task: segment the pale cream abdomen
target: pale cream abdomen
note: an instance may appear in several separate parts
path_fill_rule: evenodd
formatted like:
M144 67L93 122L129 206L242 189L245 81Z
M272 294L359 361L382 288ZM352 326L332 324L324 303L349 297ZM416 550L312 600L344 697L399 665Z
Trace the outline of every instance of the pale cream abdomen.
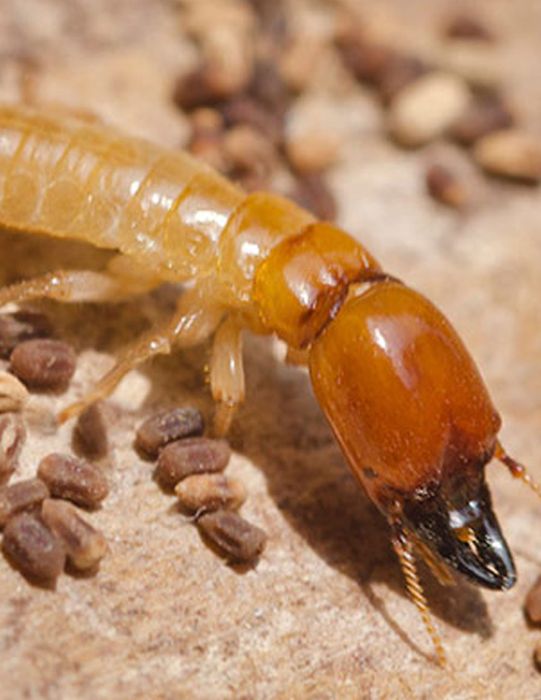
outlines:
M310 214L291 202L268 193L246 194L210 168L183 152L166 150L140 139L122 136L114 130L92 122L43 114L23 108L0 107L0 226L58 237L85 241L96 246L121 251L165 280L182 281L212 276L217 280L217 294L224 294L224 303L243 307L250 304L251 284L255 268L279 240L299 232L314 219Z
M113 130L74 120L45 117L27 110L4 108L0 110L0 225L85 241L97 246L119 250L139 260L146 266L158 268L165 278L178 280L209 273L215 260L217 240L227 220L243 198L242 192L205 166L183 152L171 152L138 139L122 137Z

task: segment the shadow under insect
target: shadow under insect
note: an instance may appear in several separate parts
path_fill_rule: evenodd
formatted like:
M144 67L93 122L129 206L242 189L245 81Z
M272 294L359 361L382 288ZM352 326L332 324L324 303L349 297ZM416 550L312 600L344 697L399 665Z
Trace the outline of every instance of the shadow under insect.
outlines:
M359 582L371 603L397 628L385 613L384 604L374 591L373 585L380 582L406 596L401 573L390 544L390 532L387 524L359 487L345 465L338 447L313 397L306 372L279 364L272 355L269 344L261 339L251 338L247 344L246 357L249 386L247 400L240 412L231 436L234 447L249 457L265 474L270 494L290 524L326 563L352 579ZM486 606L478 590L458 578L455 586L443 588L424 570L423 579L430 604L435 615L464 631L474 632L484 638L490 636L492 629Z

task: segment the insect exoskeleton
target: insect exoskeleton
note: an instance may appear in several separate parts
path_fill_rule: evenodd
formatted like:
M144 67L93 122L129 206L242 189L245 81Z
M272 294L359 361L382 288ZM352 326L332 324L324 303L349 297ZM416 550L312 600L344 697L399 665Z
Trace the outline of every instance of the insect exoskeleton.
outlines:
M122 355L113 369L85 397L62 412L62 420L75 416L91 403L108 395L125 373L153 355L213 339L210 373L211 392L218 405L216 427L224 433L245 393L241 333L246 326L259 333L277 333L293 351L307 359L315 393L357 479L388 520L409 591L422 616L442 664L445 656L416 572L414 550L426 560L440 580L449 581L447 566L488 588L507 589L516 581L513 561L494 515L483 467L494 456L540 495L541 491L522 466L507 456L496 437L501 423L476 366L451 325L427 299L385 273L370 253L356 240L331 224L315 221L311 214L282 197L262 192L247 195L212 170L183 153L166 150L96 124L15 107L0 107L0 227L81 240L117 252L104 271L62 270L0 289L0 305L43 297L63 301L110 301L147 291L166 281L191 282L171 319L147 333Z

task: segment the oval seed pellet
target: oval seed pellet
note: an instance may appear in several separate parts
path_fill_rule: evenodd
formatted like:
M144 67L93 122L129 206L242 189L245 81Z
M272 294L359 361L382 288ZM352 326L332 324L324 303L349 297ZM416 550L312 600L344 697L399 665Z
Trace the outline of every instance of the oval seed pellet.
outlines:
M108 483L102 471L96 466L84 460L67 455L54 453L45 457L40 463L38 469L38 476L46 483L52 496L64 498L84 507L95 508L108 494Z
M445 166L437 163L430 165L425 174L425 180L428 192L435 200L455 209L461 209L468 203L468 191L463 181L451 170Z
M78 570L87 570L95 567L107 552L107 543L103 534L82 518L78 510L70 502L54 499L47 499L43 501L41 513L43 521L63 542L69 562Z
M76 353L70 345L62 341L38 338L20 343L11 354L10 363L10 369L23 383L32 388L46 390L60 391L66 389L75 371L76 365Z
M2 549L4 554L13 565L26 577L33 581L37 581L49 584L54 583L64 568L66 555L63 545L57 535L50 531L43 521L33 513L23 512L10 519L5 528L2 543Z
M162 450L159 457L156 470L156 476L160 484L165 488L173 489L182 479L188 476L194 474L222 472L228 464L231 453L230 447L226 441L207 438L192 438L171 443Z
M3 528L11 517L20 512L36 508L45 499L49 497L49 492L44 482L39 479L34 478L21 481L11 485L0 488L0 528Z
M202 434L204 429L204 422L201 413L193 407L183 407L159 412L145 420L139 427L136 433L135 446L141 451L152 458L157 458L160 449L169 443L181 439Z
M243 485L239 480L220 474L196 474L187 477L177 484L175 492L181 506L191 512L196 512L201 510L212 511L219 509L228 509L235 510L239 508L246 499L246 491Z
M534 183L541 181L541 143L537 137L517 129L510 128L494 131L479 139L474 146L473 153L474 160L488 173L522 181Z
M263 530L245 520L235 512L222 510L203 515L196 521L201 532L225 554L232 560L238 562L249 562L255 560L262 552L266 544L267 536Z

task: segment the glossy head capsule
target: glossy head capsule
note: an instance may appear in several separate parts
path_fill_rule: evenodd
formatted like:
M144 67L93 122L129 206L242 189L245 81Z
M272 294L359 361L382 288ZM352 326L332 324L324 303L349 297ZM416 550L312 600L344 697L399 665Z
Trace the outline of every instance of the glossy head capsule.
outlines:
M391 521L398 520L425 546L449 565L478 583L493 588L509 588L516 580L513 561L494 515L484 477L484 467L494 453L500 420L474 362L449 322L428 300L399 282L386 281L352 292L336 316L313 343L309 359L310 374L316 395L354 472L373 500Z

